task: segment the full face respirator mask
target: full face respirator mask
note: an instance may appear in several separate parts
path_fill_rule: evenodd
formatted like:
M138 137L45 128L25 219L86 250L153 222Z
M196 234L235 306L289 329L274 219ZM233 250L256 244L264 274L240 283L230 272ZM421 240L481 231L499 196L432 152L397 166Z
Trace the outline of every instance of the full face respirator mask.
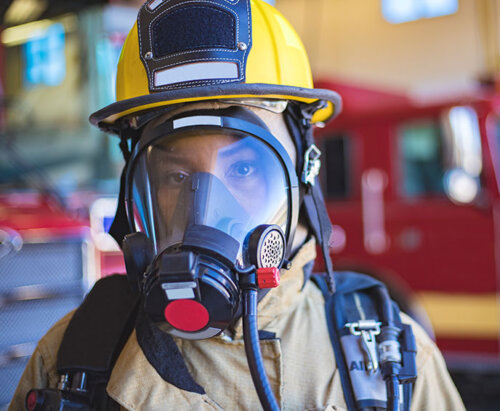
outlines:
M126 204L128 220L132 233L125 237L123 247L129 279L143 295L145 311L154 322L162 325L162 330L180 338L203 339L218 335L232 324L241 312L242 290L248 288L256 291L278 285L279 269L290 249L297 220L298 183L294 166L285 148L254 113L242 107L232 107L224 110L188 112L153 127L146 127L134 148L126 172Z

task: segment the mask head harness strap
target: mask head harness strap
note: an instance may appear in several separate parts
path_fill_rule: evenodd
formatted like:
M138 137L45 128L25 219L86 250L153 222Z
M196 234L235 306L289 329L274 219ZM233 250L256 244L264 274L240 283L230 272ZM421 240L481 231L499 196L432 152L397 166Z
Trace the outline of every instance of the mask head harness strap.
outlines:
M311 104L289 103L284 117L290 133L293 139L298 153L296 171L301 180L300 195L304 214L311 229L320 247L325 266L328 289L332 295L335 291L335 287L332 264L329 252L329 243L332 231L332 226L327 212L326 205L317 178L321 164L319 159L321 152L314 143L313 130L311 119L315 111L323 107L326 103L320 100Z
M121 173L120 182L120 186L117 207L114 219L109 229L109 233L121 247L123 239L130 232L128 228L126 213L125 196L126 174L127 166L131 156L131 151L129 146L130 130L134 130L122 122L122 127L120 127L119 133L120 141L119 146L125 161L125 165Z

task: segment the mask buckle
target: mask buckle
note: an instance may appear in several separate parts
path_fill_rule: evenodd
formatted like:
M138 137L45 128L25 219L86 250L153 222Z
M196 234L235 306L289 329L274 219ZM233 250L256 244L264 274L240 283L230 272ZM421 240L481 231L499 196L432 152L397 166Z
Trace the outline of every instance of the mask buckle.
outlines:
M319 174L321 163L320 159L321 153L319 149L315 144L311 144L306 151L304 155L304 165L302 174L301 178L301 182L313 186L315 185L315 179Z

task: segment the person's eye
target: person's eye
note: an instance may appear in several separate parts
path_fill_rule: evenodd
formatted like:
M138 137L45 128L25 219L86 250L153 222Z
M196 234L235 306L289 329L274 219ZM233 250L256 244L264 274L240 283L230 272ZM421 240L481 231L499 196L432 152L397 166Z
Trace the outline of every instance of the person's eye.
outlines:
M240 161L235 163L229 168L228 172L228 176L230 177L241 178L251 176L256 171L256 167L253 162L245 161Z
M188 176L188 174L184 172L180 171L173 171L166 173L164 182L168 185L173 186L177 186L181 185L187 180Z

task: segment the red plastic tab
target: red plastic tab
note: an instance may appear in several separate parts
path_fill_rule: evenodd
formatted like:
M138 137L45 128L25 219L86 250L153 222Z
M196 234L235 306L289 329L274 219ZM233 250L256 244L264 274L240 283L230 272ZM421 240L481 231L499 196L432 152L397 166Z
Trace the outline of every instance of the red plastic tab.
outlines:
M197 301L184 299L183 299L173 301L166 306L164 314L166 321L174 327L183 331L197 331L206 326L209 320L209 314L206 308Z
M280 272L278 268L274 267L267 267L265 268L259 268L257 271L257 279L259 288L264 289L277 287L280 283Z

